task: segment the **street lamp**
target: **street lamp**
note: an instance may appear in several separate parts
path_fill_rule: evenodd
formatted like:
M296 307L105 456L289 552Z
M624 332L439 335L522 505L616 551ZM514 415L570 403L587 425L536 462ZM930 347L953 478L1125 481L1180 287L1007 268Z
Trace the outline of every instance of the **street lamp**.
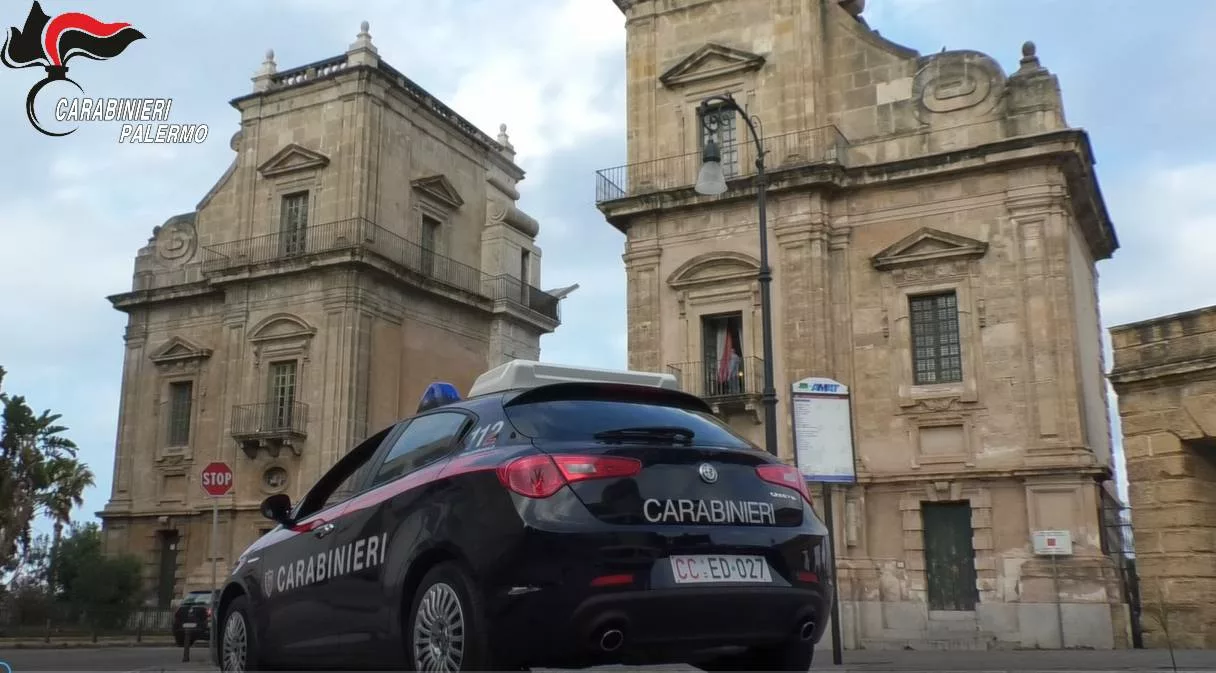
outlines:
M764 408L765 434L765 449L774 456L778 456L776 410L777 397L774 385L772 328L771 285L772 275L768 260L766 208L766 192L767 188L764 162L765 150L754 119L728 94L711 96L700 103L700 115L704 129L710 132L704 144L702 162L694 188L697 193L708 195L720 195L727 190L726 178L721 162L721 154L713 135L721 127L725 116L739 114L744 120L756 146L755 166L757 170L754 182L757 191L760 257L757 278L760 284L761 302L763 377L762 403Z

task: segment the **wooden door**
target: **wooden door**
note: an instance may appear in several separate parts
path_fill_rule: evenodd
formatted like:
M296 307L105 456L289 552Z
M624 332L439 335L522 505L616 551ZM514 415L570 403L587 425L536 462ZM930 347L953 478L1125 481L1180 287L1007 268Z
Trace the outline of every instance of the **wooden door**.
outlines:
M924 503L922 511L923 520L924 548L929 609L937 611L974 611L978 601L978 592L972 540L971 508L968 502Z
M177 531L162 531L161 535L160 564L157 589L158 607L163 609L170 607L171 603L175 596L176 583L177 558L179 537Z

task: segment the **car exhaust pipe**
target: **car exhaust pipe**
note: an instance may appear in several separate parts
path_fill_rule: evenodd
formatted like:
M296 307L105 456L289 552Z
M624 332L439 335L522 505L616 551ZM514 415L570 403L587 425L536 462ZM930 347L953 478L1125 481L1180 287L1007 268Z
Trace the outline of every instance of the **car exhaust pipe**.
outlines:
M810 641L814 636L816 624L814 620L809 619L802 622L798 630L798 636L801 641Z
M607 628L601 635L599 642L600 649L604 652L614 652L624 645L624 634L620 629L614 628Z

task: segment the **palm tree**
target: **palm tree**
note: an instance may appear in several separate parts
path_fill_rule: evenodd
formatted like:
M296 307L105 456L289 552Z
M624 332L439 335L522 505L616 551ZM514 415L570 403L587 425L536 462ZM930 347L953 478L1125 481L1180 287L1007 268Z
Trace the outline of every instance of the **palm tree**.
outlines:
M48 459L44 465L44 483L48 484L47 489L38 493L38 503L53 521L53 534L50 558L49 581L53 591L57 580L57 568L56 564L64 527L70 524L72 509L83 505L83 492L94 485L94 475L88 467L74 458L58 456Z
M0 392L0 572L14 569L20 559L31 547L30 525L42 500L43 493L52 486L48 464L58 459L70 459L76 456L76 444L60 434L68 429L58 423L60 415L47 411L37 414L30 408L23 397ZM5 371L0 367L0 383Z

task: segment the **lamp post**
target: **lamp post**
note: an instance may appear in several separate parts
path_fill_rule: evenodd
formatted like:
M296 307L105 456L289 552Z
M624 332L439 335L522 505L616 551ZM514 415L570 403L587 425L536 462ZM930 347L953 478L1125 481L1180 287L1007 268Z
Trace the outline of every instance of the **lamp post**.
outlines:
M727 94L712 96L703 100L700 105L700 115L704 128L712 133L722 126L723 116L739 114L743 119L754 141L756 149L755 165L757 170L754 182L757 190L760 257L757 279L760 285L761 302L763 377L762 402L764 409L765 433L765 449L774 456L778 456L776 409L777 397L774 384L771 291L772 272L769 266L766 212L766 195L767 185L764 159L765 151L755 123L731 96ZM720 195L727 190L726 178L721 162L720 150L712 134L704 144L702 162L694 189L698 193L706 195Z

